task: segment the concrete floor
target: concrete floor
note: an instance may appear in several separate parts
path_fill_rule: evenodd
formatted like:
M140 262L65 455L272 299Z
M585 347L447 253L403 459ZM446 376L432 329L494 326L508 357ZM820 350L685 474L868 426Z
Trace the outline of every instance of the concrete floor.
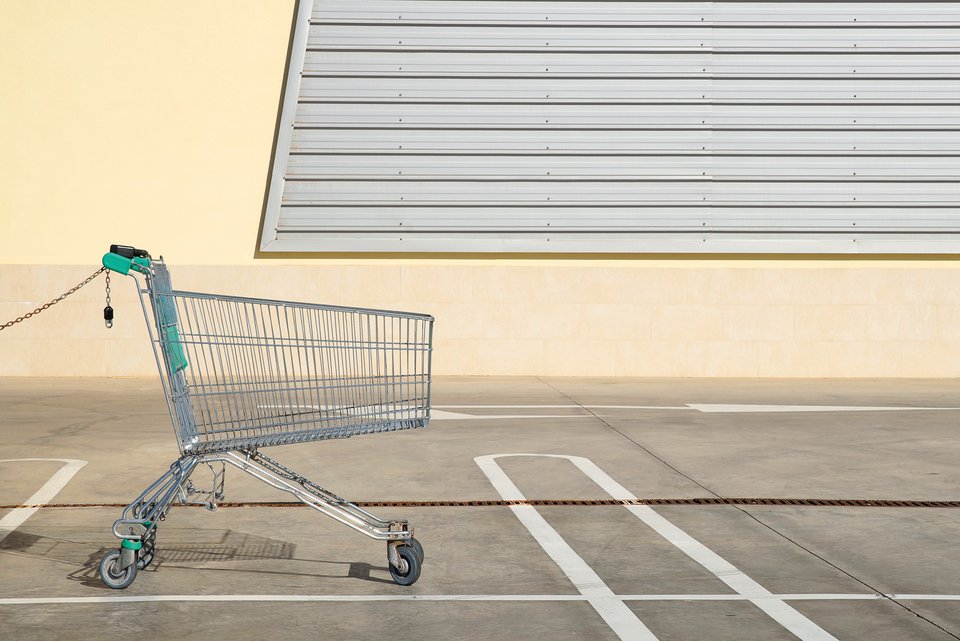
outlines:
M806 639L926 640L960 639L960 509L673 505L629 510L625 507L428 507L373 510L411 519L427 553L421 581L406 589L390 582L383 546L303 508L175 508L159 530L157 560L123 592L102 587L95 566L104 551L117 546L109 530L118 508L41 508L14 529L0 532L0 640L124 639L146 635L160 639L374 638L413 639L647 639L696 641ZM434 382L435 419L428 429L277 448L268 453L327 487L354 500L497 499L501 496L474 458L492 454L554 454L586 457L627 492L646 499L708 496L960 500L960 384L953 381L789 381L453 378ZM87 463L47 503L127 503L178 456L158 381L149 379L0 379L0 505L21 505L62 468L61 461L8 459L80 459ZM498 465L527 498L610 498L606 490L564 458L524 457L497 458ZM286 500L290 498L230 471L227 480L227 501ZM24 513L0 507L0 520L21 521Z

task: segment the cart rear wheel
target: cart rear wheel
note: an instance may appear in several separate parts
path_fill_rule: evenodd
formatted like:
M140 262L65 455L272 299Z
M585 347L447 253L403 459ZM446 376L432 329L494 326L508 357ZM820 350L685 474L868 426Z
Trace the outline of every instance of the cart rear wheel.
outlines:
M134 563L124 569L119 569L120 550L111 550L102 556L98 569L99 575L104 584L113 589L123 589L129 586L133 582L136 577L137 571L137 563Z
M393 579L398 585L407 586L411 585L417 581L420 575L421 569L421 560L414 548L409 545L401 545L397 547L397 552L400 558L401 568L396 568L391 564L389 569Z
M422 566L424 559L424 550L422 544L415 538L411 537L408 541L408 544L413 547L419 558Z

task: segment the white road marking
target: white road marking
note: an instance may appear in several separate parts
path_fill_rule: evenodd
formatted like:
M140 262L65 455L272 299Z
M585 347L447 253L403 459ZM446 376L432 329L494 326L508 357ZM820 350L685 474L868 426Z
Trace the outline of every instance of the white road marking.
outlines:
M547 409L570 408L577 408L582 406L574 404L560 404L558 405L431 405L431 409L487 409Z
M511 505L510 508L534 538L613 631L624 641L657 641L657 638L591 568L542 517L532 505ZM496 457L512 455L490 455L477 457L474 460L504 500L524 500L524 496L495 461Z
M489 594L414 595L408 594L376 595L305 595L271 594L186 594L182 595L152 595L85 597L24 597L0 598L0 606L71 604L103 604L145 602L366 602L389 601L440 601L546 602L587 601L591 598L583 594L569 595L541 594L537 595ZM890 597L903 601L915 600L938 601L960 601L960 595L922 594L848 594L827 593L823 594L777 594L769 597L778 600L814 600L819 601L842 600L878 600ZM745 601L753 599L744 595L734 594L646 594L642 595L622 595L615 598L625 601Z
M818 626L730 563L647 506L637 505L626 505L628 509L647 525L725 583L729 587L750 601L787 630L803 641L838 641L834 637ZM587 458L567 455L515 454L477 456L475 460L504 499L522 500L524 497L495 461L496 458L523 456L565 459L570 461L614 499L623 500L636 500L635 496ZM551 527L550 532L557 537L576 559L583 563ZM546 548L536 532L525 522L532 535ZM528 508L542 520L532 506L511 506Z
M439 406L431 406L431 420L492 420L515 419L543 419L566 418L582 418L590 414L538 415L531 415L527 414L515 415L481 414L468 414L435 409ZM373 415L380 411L380 407L368 406L343 408L335 406L313 405L283 404L279 405L257 405L262 409L276 409L299 410L328 411L342 414L362 416L366 414ZM570 407L578 408L579 406L574 405Z
M59 492L87 462L83 460L51 458L23 458L19 459L1 459L0 463L52 461L65 463L42 487L24 502L32 507L14 508L0 520L0 542L20 526L42 506L54 498Z
M600 409L639 409L662 410L689 410L689 406L647 406L631 405L627 406L621 405L590 405L568 404L562 404L560 405L433 405L432 408L451 409L555 409L566 408L575 409L579 408Z
M689 404L689 408L705 413L768 413L791 412L868 412L891 411L952 411L960 408L948 407L918 407L896 406L826 406L804 405L766 405L744 404Z
M691 409L688 405L680 406L658 406L636 405L583 405L582 407L589 409L627 409L650 410L685 410L689 411Z
M511 419L538 419L569 418L580 418L589 417L589 414L541 415L508 415L486 414L468 414L432 409L430 415L431 421L438 420L488 420Z
M680 406L625 405L585 405L574 404L552 405L436 405L432 408L447 409L558 409L562 408L569 409L581 408L586 410L607 409L642 410L666 410L695 411L703 413L757 413L828 412L868 412L891 411L958 411L959 407L876 406L777 405L765 404L732 404L693 403ZM521 415L516 418L533 417L526 415Z
M375 595L305 595L271 594L187 594L183 595L153 595L86 597L24 597L0 598L0 606L70 604L102 604L144 602L366 602L389 601L442 601L545 602L588 601L591 597L581 594L572 595L462 594L415 595L407 594ZM892 598L902 601L918 600L931 601L960 601L960 595L932 594L857 594L826 593L822 594L773 594L769 598L786 601L799 600L829 601L834 600L876 600ZM614 598L626 601L746 601L754 598L737 594L644 594L640 595L621 595Z
M618 409L623 410L683 411L697 411L703 413L791 413L814 412L867 412L890 411L951 411L960 410L956 407L859 406L772 405L752 404L724 404L694 403L681 406L625 405L583 405L575 404L545 405L432 405L431 410L431 420L499 420L577 418L588 416L592 410ZM372 414L382 410L377 407L343 407L320 405L281 404L277 405L265 404L257 407L265 409L328 411L350 415ZM580 409L589 413L555 415L549 414L475 414L451 411L450 410L479 410L504 409Z

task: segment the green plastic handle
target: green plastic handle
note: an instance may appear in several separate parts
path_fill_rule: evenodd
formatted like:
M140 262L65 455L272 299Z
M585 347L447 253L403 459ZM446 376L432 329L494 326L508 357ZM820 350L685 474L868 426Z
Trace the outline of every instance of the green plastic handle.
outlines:
M123 275L127 275L131 269L141 272L145 272L150 264L150 259L138 257L131 259L115 253L106 253L102 259L102 265L106 268L110 270Z
M112 253L106 253L102 258L102 265L106 268L110 270L123 275L127 275L132 267L133 261L129 258L124 257L118 254Z

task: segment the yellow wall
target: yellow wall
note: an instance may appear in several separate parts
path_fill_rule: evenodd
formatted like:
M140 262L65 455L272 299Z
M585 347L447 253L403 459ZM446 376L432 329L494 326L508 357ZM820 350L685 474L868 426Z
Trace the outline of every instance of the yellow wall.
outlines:
M139 243L165 252L169 260L182 264L252 264L293 12L293 0L178 0L156 3L98 0L28 2L0 1L0 255L5 264L88 264L111 242Z
M953 260L780 260L768 258L492 258L368 257L263 258L255 253L293 9L293 0L214 0L155 3L88 0L71 2L0 2L0 322L18 315L56 295L92 271L109 242L136 244L166 257L178 286L191 289L424 311L436 315L436 372L442 374L499 374L661 376L960 376L960 274ZM0 333L0 375L138 375L155 371L140 314L128 282L114 278L117 326L109 332L102 326L102 280L35 319Z

